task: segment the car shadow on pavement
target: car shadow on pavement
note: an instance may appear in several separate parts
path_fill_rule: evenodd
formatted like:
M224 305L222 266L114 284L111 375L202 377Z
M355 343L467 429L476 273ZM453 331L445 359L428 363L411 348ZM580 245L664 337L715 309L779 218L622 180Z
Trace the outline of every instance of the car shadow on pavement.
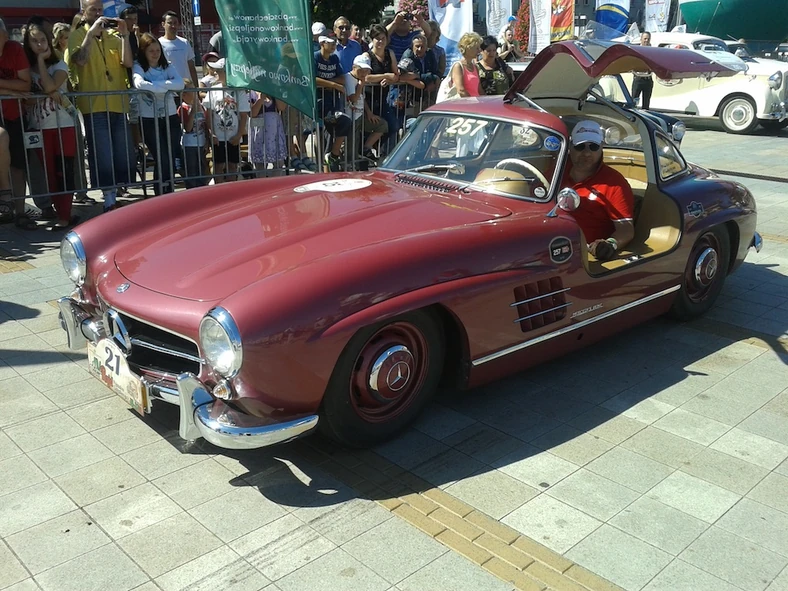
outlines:
M780 392L754 392L748 400L738 400L725 388L713 388L725 380L746 380L776 364L788 365L788 342L776 334L788 334L788 321L776 324L765 318L774 328L771 334L747 326L749 315L736 311L749 305L764 314L763 305L748 300L752 290L788 294L788 279L765 264L747 264L728 282L717 306L704 318L684 324L663 317L631 329L582 350L502 380L465 392L445 387L412 427L393 439L369 451L346 450L316 433L301 441L256 450L238 451L219 449L202 440L189 443L178 439L178 408L162 404L145 420L182 453L215 455L236 474L230 484L256 487L265 498L288 507L328 507L358 498L381 500L392 497L390 488L369 485L370 470L409 476L404 493L449 487L460 480L498 470L542 491L567 475L561 471L542 470L538 456L547 451L576 467L586 464L691 400L692 410L713 418L713 407L719 404L746 405ZM750 362L770 350L778 358L763 366L749 366ZM788 320L788 308L775 308ZM367 465L359 474L357 465Z

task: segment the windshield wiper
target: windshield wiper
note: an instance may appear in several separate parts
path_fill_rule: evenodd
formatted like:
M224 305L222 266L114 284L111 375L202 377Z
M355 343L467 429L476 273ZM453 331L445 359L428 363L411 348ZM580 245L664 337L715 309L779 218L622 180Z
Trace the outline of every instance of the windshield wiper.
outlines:
M452 172L458 174L465 174L465 165L454 162L450 163L438 163L422 165L404 170L403 172L415 172L438 171Z

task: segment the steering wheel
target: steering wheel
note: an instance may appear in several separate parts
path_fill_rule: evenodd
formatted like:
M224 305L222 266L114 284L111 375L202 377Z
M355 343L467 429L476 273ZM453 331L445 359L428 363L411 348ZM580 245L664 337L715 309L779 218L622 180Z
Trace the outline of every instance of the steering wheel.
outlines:
M494 169L505 169L505 165L515 165L524 168L535 176L542 183L544 187L549 187L549 183L543 174L533 165L523 160L515 158L507 158L502 160L495 165Z

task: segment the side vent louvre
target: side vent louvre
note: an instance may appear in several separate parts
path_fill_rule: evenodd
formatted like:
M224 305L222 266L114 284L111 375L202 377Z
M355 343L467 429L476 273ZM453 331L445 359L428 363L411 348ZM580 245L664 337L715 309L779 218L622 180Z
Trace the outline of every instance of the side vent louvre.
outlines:
M509 305L517 309L517 318L514 322L519 323L523 332L528 332L556 322L566 317L566 309L572 303L567 303L565 295L569 288L564 288L561 277L554 277L549 279L544 279L515 288L514 292L515 302Z

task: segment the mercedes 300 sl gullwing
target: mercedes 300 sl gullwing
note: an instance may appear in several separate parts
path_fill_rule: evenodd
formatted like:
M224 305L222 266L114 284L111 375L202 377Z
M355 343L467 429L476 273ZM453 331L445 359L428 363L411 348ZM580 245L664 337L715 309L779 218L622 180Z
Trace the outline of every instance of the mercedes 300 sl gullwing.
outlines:
M292 176L195 189L135 204L83 224L64 238L60 256L76 290L58 302L71 348L87 347L90 369L141 413L155 412L159 403L179 405L181 438L204 439L224 448L256 448L289 440L318 429L347 446L368 446L391 437L414 419L442 382L467 389L584 346L669 310L682 319L702 314L714 303L727 276L741 265L750 247L760 248L754 198L746 188L686 162L678 148L651 120L612 103L594 89L602 76L649 69L663 79L730 73L690 51L612 45L606 49L580 41L552 45L535 59L506 97L458 99L425 110L381 167L371 172ZM614 260L595 260L572 213L580 201L576 192L562 185L572 127L584 118L599 122L605 132L604 160L626 177L636 196L635 238Z

